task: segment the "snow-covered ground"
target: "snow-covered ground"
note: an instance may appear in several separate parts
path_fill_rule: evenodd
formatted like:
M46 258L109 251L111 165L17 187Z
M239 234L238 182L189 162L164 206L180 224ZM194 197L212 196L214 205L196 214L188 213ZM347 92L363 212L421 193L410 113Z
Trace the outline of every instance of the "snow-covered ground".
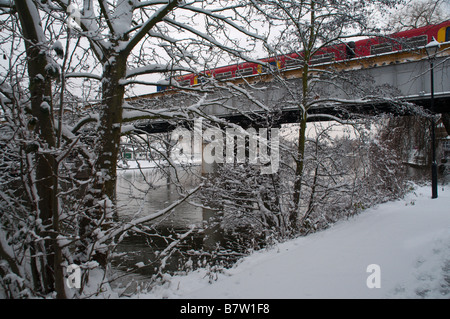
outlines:
M417 187L415 191L407 195L404 199L383 204L367 210L356 216L338 223L324 231L283 243L271 248L256 252L245 258L232 268L213 275L204 269L195 271L185 276L168 276L168 281L165 285L157 287L149 293L136 295L137 298L258 298L446 298L450 298L450 185L444 188L440 186L438 199L431 199L431 187ZM380 288L369 288L367 282L375 284L379 278ZM379 265L379 271L368 271L368 265Z

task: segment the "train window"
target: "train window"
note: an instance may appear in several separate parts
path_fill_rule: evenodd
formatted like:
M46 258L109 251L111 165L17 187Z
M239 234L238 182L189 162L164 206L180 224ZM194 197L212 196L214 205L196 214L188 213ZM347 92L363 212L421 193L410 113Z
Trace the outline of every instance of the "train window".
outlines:
M219 73L215 75L215 78L218 80L222 80L227 79L232 77L232 72L230 71L227 72Z
M252 75L253 73L253 68L249 67L249 68L240 69L236 70L236 76L245 76Z
M268 62L268 66L259 65L258 68L258 72L259 74L266 73L270 73L272 71L276 71L279 67L278 63L275 61L271 61L273 62Z
M446 30L445 42L449 42L450 40L450 27L447 27Z
M390 52L393 50L392 44L390 43L382 43L380 44L376 44L371 46L371 55L373 55Z
M404 41L403 48L406 49L410 49L419 47L424 46L427 44L427 35L420 35L422 36L417 36L410 38L405 39Z
M275 70L280 69L280 62L278 61L271 61L273 62L269 62L270 68L271 70Z
M311 64L317 64L329 62L334 61L335 57L335 53L325 53L327 54L315 55L310 59Z
M356 46L355 42L351 41L346 44L346 59L351 59L355 58L356 54L355 52L356 48Z
M191 81L189 80L183 80L185 81L180 81L179 84L181 86L190 86Z
M201 74L197 77L197 84L199 84L206 83L207 81L208 76Z
M285 62L285 67L288 68L292 68L301 67L303 64L303 60L297 59L286 59Z
M205 83L208 82L208 78L211 78L211 75L208 70L208 73L203 73L198 75L197 78L197 84Z

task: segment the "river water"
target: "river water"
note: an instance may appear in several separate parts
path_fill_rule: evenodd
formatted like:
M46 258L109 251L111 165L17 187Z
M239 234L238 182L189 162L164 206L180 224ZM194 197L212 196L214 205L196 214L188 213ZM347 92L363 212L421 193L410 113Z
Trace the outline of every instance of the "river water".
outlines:
M170 169L169 174L159 169L155 168L119 170L117 178L117 194L119 214L120 219L127 220L143 217L156 212L165 208L180 198L176 186L173 182L177 182L186 189L192 189L199 185L201 177L200 176L201 170L200 166L194 166L186 168ZM203 209L184 202L170 214L163 218L159 218L156 222L162 226L178 228L186 228L190 225L200 225L203 220Z
M232 265L235 261L245 253L245 248L238 243L242 239L236 232L230 233L223 230L220 223L216 220L217 212L199 206L186 201L181 204L170 213L145 224L144 229L140 232L130 232L117 247L115 253L118 257L113 260L114 268L123 273L131 273L132 277L126 274L126 280L135 279L147 280L157 274L188 270L206 266L216 269ZM124 222L149 215L164 209L181 197L174 181L185 189L193 189L200 184L201 176L201 166L192 166L188 168L179 168L164 171L154 168L146 169L118 170L117 191L118 218ZM172 249L169 258L164 251L169 245L176 245L176 249ZM180 236L186 237L176 243Z

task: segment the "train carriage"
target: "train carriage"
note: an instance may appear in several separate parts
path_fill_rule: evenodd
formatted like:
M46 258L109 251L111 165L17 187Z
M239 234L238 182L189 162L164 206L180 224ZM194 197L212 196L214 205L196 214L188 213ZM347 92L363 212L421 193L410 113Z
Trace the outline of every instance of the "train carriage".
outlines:
M450 41L450 20L435 25L431 25L415 29L400 32L384 37L374 37L353 42L343 43L322 48L311 57L309 64L313 65L383 54L395 51L416 49L424 46L434 38L441 43ZM183 87L193 86L203 83L207 77L213 77L217 80L224 81L235 78L251 76L268 72L267 66L263 66L264 64L273 69L290 69L302 67L304 60L300 53L293 53L270 58L261 59L262 64L247 62L225 66L203 72L199 74L189 74L178 76L176 80L179 85ZM158 92L166 90L167 86L160 85L156 88Z

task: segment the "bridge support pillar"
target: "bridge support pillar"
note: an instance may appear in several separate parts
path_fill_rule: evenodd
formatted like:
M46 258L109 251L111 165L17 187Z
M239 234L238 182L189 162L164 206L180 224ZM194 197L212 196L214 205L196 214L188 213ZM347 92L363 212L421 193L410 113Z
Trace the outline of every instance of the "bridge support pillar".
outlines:
M215 161L211 163L207 163L204 159L204 151L205 147L210 143L206 141L202 141L201 161L202 171L202 176L209 174L213 174L216 172L217 172L218 165Z

